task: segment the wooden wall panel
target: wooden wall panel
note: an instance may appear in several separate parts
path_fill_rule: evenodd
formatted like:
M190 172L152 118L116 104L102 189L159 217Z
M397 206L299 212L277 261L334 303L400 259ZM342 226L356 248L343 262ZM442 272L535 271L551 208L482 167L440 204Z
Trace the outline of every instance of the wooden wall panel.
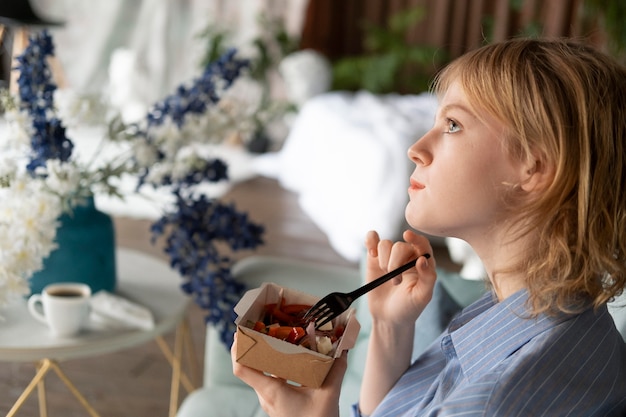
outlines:
M315 48L324 53L332 59L361 52L362 27L361 22L365 20L383 26L390 15L409 7L420 6L427 10L427 18L407 34L407 42L414 44L425 44L445 48L452 58L481 45L486 39L501 40L516 36L531 23L540 23L544 36L579 36L580 25L577 21L582 0L563 0L553 1L523 0L518 11L513 7L510 0L310 0L302 38L302 48ZM492 33L488 33L485 23L486 19L493 19Z

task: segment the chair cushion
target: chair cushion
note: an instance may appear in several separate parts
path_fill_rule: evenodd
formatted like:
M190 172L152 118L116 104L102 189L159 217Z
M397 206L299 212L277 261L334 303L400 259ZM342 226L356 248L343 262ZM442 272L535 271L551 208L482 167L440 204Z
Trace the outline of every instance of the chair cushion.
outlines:
M214 416L225 417L267 417L267 414L260 409L257 397L254 391L248 388L232 386L215 386L210 388L202 388L194 391L184 400L178 412L177 416L196 417L210 417Z

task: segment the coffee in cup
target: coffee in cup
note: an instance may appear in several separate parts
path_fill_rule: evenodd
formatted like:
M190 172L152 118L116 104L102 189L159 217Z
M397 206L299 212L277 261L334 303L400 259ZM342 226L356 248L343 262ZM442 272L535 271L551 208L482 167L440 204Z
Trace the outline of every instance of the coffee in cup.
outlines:
M78 334L87 323L90 311L90 304L91 290L88 285L80 283L57 283L46 286L43 290L41 294L35 294L30 297L28 301L28 308L32 316L36 319L47 325L50 329L52 334L57 337L68 337Z

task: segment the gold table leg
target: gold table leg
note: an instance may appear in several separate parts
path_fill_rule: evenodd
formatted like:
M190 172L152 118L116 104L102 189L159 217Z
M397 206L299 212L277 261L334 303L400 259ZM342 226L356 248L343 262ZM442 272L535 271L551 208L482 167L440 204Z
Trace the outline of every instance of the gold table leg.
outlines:
M43 412L44 417L47 413L45 402L45 393L41 392L46 388L42 384L45 377L50 370L53 370L92 417L99 417L101 416L97 413L69 379L61 370L56 361L49 359L44 359L38 363L38 369L36 374L24 391L20 396L9 412L6 417L13 417L22 406L23 404L35 388L38 387L39 391L39 398L44 398L44 404L42 409L40 403L40 414Z
M40 413L40 417L47 417L47 406L45 386L45 382L43 378L37 383L38 395L38 400ZM40 362L37 366L38 371L42 367Z
M178 397L181 383L188 393L194 390L195 386L186 374L182 371L183 350L186 350L189 367L196 378L198 367L191 337L189 323L186 317L177 328L176 331L173 352L163 338L159 336L155 340L167 360L172 368L172 375L170 395L169 417L175 417L178 406Z
M155 340L172 368L169 415L171 417L175 417L178 406L178 397L181 383L188 393L194 390L196 386L182 370L183 351L185 350L190 370L194 375L196 382L198 366L191 336L189 323L186 317L176 329L173 353L163 337L159 336ZM34 377L22 393L6 416L7 417L14 417L33 391L37 387L40 412L40 417L47 417L47 407L45 385L44 379L49 371L53 370L92 417L101 417L98 414L70 380L63 372L56 361L49 359L43 359L36 366L37 371Z

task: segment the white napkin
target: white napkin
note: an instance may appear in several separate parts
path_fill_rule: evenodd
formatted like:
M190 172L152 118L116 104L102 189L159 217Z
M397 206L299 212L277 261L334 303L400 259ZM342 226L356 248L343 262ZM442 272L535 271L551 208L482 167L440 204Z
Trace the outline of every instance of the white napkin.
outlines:
M92 296L91 301L90 323L95 327L101 329L113 329L136 328L144 330L149 330L153 329L155 325L153 316L150 310L121 296L102 290Z

